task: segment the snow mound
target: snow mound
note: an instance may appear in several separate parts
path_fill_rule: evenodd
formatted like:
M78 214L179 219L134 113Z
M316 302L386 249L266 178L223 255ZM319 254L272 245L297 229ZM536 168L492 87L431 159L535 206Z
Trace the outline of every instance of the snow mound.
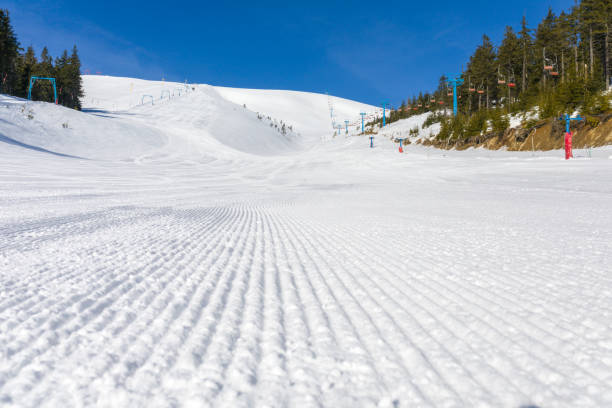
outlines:
M423 126L428 117L432 115L431 111L421 114L412 116L408 118L399 120L388 125L383 128L378 130L378 135L381 137L385 137L391 139L396 139L400 138L404 139L408 139L412 142L429 138L438 134L440 130L440 124L436 123L424 129Z
M33 102L0 94L0 141L30 149L65 155L101 159L120 159L143 155L162 148L167 144L167 137L159 130L141 123L134 123L121 118L111 117L103 113L88 114L64 107L44 102Z

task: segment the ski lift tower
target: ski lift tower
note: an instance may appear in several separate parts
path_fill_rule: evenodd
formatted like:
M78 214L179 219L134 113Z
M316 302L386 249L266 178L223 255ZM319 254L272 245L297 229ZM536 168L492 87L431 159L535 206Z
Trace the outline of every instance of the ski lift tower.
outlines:
M367 114L364 112L360 112L362 125L362 132L360 133L364 134L365 133L364 130L364 116Z
M337 124L336 127L338 137L339 136L341 135L342 128L341 124Z
M34 85L37 80L45 80L50 81L53 87L54 95L54 101L57 106L58 102L58 101L56 85L56 78L46 77L31 76L30 79L29 83L27 99L30 100L32 99L31 93Z
M328 100L328 106L330 113L330 117L333 130L334 129L336 128L335 116L333 104L332 99L328 92L326 92Z
M382 102L381 104L383 108L382 126L383 127L385 127L386 119L386 107L388 104L388 102Z
M454 116L457 116L458 107L457 96L457 87L458 85L462 85L464 82L463 78L461 78L461 75L457 74L450 74L446 76L448 85L453 87L453 110Z

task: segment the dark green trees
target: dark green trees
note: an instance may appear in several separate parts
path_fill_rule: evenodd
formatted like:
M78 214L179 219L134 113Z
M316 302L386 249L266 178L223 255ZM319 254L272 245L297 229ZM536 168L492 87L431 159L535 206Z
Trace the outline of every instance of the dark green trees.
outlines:
M523 16L518 32L507 26L502 41L496 49L486 34L471 56L463 75L465 83L460 89L459 111L466 115L471 115L482 110L503 109L506 113L526 110L535 106L540 106L540 117L550 117L582 107L587 114L593 106L601 106L598 95L605 87L612 86L612 57L610 33L612 29L612 0L582 0L569 10L561 12L558 16L551 9L533 31ZM441 83L434 95L445 103L449 102ZM411 114L421 113L421 108Z
M11 26L8 11L0 9L0 92L7 93L13 92L16 80L16 64L19 53L19 45L13 30Z
M81 109L80 99L83 95L82 84L80 72L80 61L76 45L69 56L67 50L54 62L46 46L42 51L39 59L37 59L33 47L29 46L23 54L11 25L8 11L0 9L0 92L26 98L31 76L52 77L56 78L58 97L58 102L65 106L76 109ZM50 82L38 81L32 91L32 98L36 100L53 101L53 90Z

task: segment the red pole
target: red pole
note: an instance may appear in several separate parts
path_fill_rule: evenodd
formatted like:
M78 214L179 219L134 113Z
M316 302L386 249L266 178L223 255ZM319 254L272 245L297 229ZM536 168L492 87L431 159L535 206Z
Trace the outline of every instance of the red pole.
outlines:
M572 133L566 133L565 136L565 159L568 160L569 158L573 158L572 149Z

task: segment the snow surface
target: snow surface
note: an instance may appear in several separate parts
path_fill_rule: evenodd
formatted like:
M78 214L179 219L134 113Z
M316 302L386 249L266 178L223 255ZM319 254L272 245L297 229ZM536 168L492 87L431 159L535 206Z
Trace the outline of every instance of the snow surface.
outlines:
M402 155L383 130L370 150L366 136L331 136L327 96L295 92L235 90L190 84L191 91L160 100L161 90L169 84L121 78L85 77L87 111L82 113L45 103L0 96L0 402L1 406L202 407L331 407L612 406L612 165L610 148L575 152L576 160L563 161L561 152L443 151L411 144ZM256 111L295 126L296 132L283 135ZM336 102L346 117L368 108L355 102ZM155 94L154 105L139 106L137 92Z

